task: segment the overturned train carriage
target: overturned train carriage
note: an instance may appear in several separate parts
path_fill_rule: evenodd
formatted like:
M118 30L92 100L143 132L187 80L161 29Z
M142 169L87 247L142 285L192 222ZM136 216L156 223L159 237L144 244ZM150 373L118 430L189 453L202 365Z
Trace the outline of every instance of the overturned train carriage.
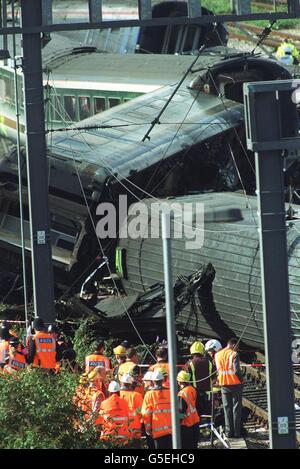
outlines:
M240 208L244 219L237 222L211 223L205 224L203 247L188 246L189 239L184 236L180 239L174 238L174 221L171 226L173 278L176 303L176 320L177 328L185 336L219 337L225 340L235 335L243 338L243 342L254 347L263 348L263 329L259 237L257 225L257 201L255 197L245 198L244 194L224 193L213 193L163 200L171 207L175 207L174 214L177 209L176 204L193 203L195 212L196 203L202 203L206 214L216 211ZM123 275L122 281L127 294L131 296L145 294L157 290L157 283L163 282L162 240L142 236L138 239L121 239L119 245L122 255L122 269L118 269ZM300 218L295 217L287 221L288 251L292 326L294 338L300 338ZM155 233L159 223L156 216L152 220L150 206L155 200L149 199L145 202L149 208L147 217L142 225L145 231L151 228ZM157 297L153 294L153 302L148 314L155 320L164 314L164 306L156 308ZM182 289L177 293L179 280L185 280L189 289ZM187 290L190 296L182 303L182 296ZM197 233L201 239L201 224ZM137 307L136 319L140 319ZM119 303L119 312L123 310ZM299 207L294 207L296 214ZM101 303L97 306L101 309Z

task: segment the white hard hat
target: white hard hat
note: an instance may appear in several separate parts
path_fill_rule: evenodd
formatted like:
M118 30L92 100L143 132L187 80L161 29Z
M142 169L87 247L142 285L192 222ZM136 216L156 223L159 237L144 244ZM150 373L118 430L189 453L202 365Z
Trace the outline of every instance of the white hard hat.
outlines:
M134 382L133 377L129 374L126 374L122 375L122 376L120 380L123 383L128 384L132 384Z
M222 349L222 345L221 344L218 340L212 339L213 340L209 340L205 345L205 349L207 353L210 350L214 350L216 352L220 351Z
M108 389L108 391L111 393L116 393L120 391L120 387L119 383L115 382L117 381L113 381L109 384Z
M142 380L145 381L151 381L152 379L153 372L149 371L147 371L143 377Z
M152 376L151 381L160 381L164 380L164 376L162 372L158 369L153 372L152 371Z

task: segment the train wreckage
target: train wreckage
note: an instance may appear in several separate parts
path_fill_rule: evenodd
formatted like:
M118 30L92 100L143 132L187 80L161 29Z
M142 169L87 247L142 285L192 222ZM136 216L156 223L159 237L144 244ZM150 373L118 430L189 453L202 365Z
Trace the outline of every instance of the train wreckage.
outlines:
M205 227L204 243L202 249L186 249L184 239L175 239L173 243L174 281L177 330L184 335L226 337L244 334L244 342L254 347L263 348L262 309L256 198L248 195L255 192L255 180L253 154L245 149L244 134L243 83L253 81L289 79L290 73L277 62L256 55L233 53L221 47L207 50L200 56L192 79L185 81L168 105L159 122L152 130L150 140L142 141L149 127L172 94L177 85L170 85L87 119L69 130L54 132L48 142L49 178L52 247L56 286L56 297L72 298L78 311L98 314L116 334L132 328L127 318L128 311L143 331L153 337L157 325L164 322L163 270L160 239L145 238L133 239L98 239L95 232L98 220L97 209L100 203L113 203L118 211L119 195L126 195L130 204L142 199L146 205L159 200L182 203L203 203L206 212L218 209L241 208L244 219L236 223L212 223ZM16 273L20 262L20 225L18 206L17 155L13 152L0 160L0 249L3 271ZM297 206L290 206L287 222L293 335L300 336L299 301L300 285L299 232L297 226ZM293 177L295 191L299 182L299 164L295 160L286 170L287 185ZM24 212L28 217L26 178L24 170ZM25 221L26 246L29 251L29 222Z

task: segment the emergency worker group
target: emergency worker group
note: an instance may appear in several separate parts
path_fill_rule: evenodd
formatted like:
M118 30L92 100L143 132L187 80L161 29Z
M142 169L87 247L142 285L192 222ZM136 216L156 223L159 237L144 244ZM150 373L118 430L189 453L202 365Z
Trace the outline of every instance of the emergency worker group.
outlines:
M105 345L103 341L96 341L90 352L85 358L84 369L73 397L73 402L82 414L83 419L95 425L101 441L113 441L115 446L141 448L141 446L151 449L172 449L171 404L167 347L159 346L155 353L156 362L151 365L140 365L137 351L125 341L113 349L114 361L116 365L112 367L112 361L105 353ZM203 344L200 340L195 342L190 346L190 356L186 363L177 365L178 400L182 445L182 449L197 449L200 436L199 426L204 415L210 414L215 394L222 394L226 435L230 438L240 438L242 430L241 418L243 378L240 368L237 339L230 339L224 349L219 341L212 339ZM0 366L3 373L17 373L29 366L38 367L58 374L64 359L74 360L75 356L74 351L61 339L57 326L50 326L47 330L41 318L36 318L33 324L33 328L24 345L5 323L0 327Z

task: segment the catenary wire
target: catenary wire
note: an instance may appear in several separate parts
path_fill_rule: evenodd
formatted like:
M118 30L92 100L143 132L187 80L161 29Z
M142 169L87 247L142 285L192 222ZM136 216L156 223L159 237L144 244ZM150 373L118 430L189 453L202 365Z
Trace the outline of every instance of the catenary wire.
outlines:
M86 197L78 169L76 163L75 159L73 159L77 175L81 188L82 193L85 200L86 206L88 210L90 218L94 228L96 234L96 229L90 210ZM253 317L256 312L256 307L258 303L259 300L258 300L253 312L248 321L240 337L237 345L239 344L243 337ZM140 335L136 329L136 328L123 302L123 306L127 312L129 318L141 341L146 347L147 349L147 346ZM105 254L102 245L98 237L97 237L101 251L102 251L104 258ZM197 382L206 380L207 379L214 375L216 373L213 373L213 374L198 381ZM112 273L110 269L109 262L107 265L111 275L112 275ZM118 289L116 284L115 283L115 287L118 293L119 293ZM152 354L150 350L148 350L151 356L155 359ZM72 153L72 147L70 142L71 151ZM121 296L118 297L122 300Z
M105 162L100 158L97 152L97 156L102 166L107 169L113 178L120 184L134 197L140 202L143 202L143 199L140 198L125 185L122 180L117 178L116 173L120 176L127 182L139 191L142 192L150 198L158 202L161 202L161 200L157 198L131 181L127 178L123 176L117 169L112 167L106 162ZM200 228L194 227L194 231L202 232L223 233L237 233L251 230L252 229L256 229L256 227L252 225L241 225L244 227L237 230L210 230L206 228ZM96 154L96 152L92 145L85 140L84 136L80 134L79 136L89 149L91 151ZM183 227L187 227L186 224L178 222L175 219L173 223L182 225ZM73 130L76 130L76 124L74 124ZM153 211L159 214L161 212ZM231 223L227 223L227 225L231 225Z
M140 333L134 323L128 311L121 295L120 294L118 287L114 278L111 270L108 259L106 264L113 282L117 295L128 318L132 326L135 331L141 342L145 347L150 355L155 361L155 358L150 349L143 339ZM104 260L106 257L102 244L96 232L96 228L90 209L81 179L75 159L73 157L73 162L76 173L81 190L89 216L92 225ZM70 145L71 155L73 153L72 145L70 141Z

